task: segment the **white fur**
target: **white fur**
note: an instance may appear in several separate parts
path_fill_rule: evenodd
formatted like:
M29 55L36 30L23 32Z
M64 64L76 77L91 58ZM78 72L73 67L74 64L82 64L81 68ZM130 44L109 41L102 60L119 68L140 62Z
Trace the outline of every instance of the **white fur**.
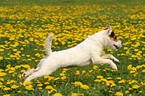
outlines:
M112 59L117 62L119 62L120 61L113 56L114 55L108 54L102 55L102 51L106 48L109 48L117 50L113 45L114 44L119 47L121 47L121 41L119 40L116 41L118 42L112 41L114 40L109 39L108 35L112 32L111 26L109 26L109 28L93 35L92 36L88 36L83 42L74 47L64 50L55 52L51 52L51 44L53 35L52 34L48 36L47 41L46 39L46 44L45 48L46 52L46 57L42 59L41 60L39 63L37 68L35 70L34 68L22 74L22 78L27 77L25 76L31 75L23 82L29 81L35 78L50 74L58 68L60 67L64 67L72 65L83 66L90 64L90 60L91 62L92 60L93 64L109 64L112 68L117 70L117 67L115 63L111 60L109 60ZM106 58L111 58L109 59Z

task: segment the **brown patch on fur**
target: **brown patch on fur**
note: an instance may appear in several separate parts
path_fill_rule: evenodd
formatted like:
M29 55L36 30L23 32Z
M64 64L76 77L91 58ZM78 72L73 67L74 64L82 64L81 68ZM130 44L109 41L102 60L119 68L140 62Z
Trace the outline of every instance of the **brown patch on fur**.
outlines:
M118 40L113 37L111 37L109 36L110 39L116 42L118 42L116 41Z
M114 32L112 30L112 32L109 36L110 39L116 42L117 42L117 38Z

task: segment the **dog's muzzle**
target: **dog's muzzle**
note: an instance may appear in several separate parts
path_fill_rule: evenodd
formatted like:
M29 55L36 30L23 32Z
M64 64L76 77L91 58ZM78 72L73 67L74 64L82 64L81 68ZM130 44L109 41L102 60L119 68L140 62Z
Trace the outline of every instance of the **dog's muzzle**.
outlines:
M117 45L113 44L113 45L118 51L119 47Z
M115 43L117 44L113 44L113 46L116 50L116 51L120 48L122 47L121 41L119 40Z

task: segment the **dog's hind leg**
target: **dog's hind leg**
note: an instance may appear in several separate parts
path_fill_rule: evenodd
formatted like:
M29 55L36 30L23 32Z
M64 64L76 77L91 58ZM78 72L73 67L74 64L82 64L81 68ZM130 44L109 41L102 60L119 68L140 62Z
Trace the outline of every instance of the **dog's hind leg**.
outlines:
M113 61L119 62L119 60L112 55L110 54L105 54L101 56L101 57L105 59L109 58L115 60Z
M36 69L33 68L25 72L21 75L21 79L22 79L35 72L39 70L40 68L41 67L37 67Z
M28 76L24 82L29 81L35 78L47 75L51 74L53 71L46 70L44 69L40 69L39 71L32 73L29 77Z

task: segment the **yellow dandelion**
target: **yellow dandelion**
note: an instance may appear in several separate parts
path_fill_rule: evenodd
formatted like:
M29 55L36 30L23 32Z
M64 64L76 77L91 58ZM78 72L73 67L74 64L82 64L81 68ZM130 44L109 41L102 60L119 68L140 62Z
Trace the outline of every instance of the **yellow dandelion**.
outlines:
M41 87L38 88L39 90L43 88Z
M130 71L130 73L135 73L137 71Z
M114 95L119 96L123 96L123 93L121 92L116 92L116 94Z
M0 68L0 72L5 70L1 69Z
M43 86L43 84L37 84L37 86Z
M82 88L86 90L89 89L89 86L85 85L81 85L81 89Z
M83 69L82 73L86 73L85 69L84 71Z
M29 85L33 83L31 81L27 81L22 84L27 85Z
M5 96L10 96L10 94L5 94L7 95L2 95Z
M111 87L116 86L116 84L115 83L111 83Z
M4 81L4 78L0 78L0 81Z
M0 49L1 52L5 50L4 49Z
M0 56L0 60L3 60L3 58L4 57Z
M76 75L80 75L80 71L76 71Z
M46 89L53 89L53 87L49 85L44 88Z
M10 70L8 73L13 73L15 72Z
M81 85L79 86L83 85L81 82L77 81L73 83L75 84L74 85L76 86Z
M12 89L16 89L20 86L14 85L12 85L11 87Z
M30 41L34 41L33 40L32 36L31 38L29 38Z
M129 71L132 67L132 66L131 63L127 68Z
M106 78L109 79L113 79L110 77Z
M21 67L21 66L18 65L14 67L17 69Z
M6 74L7 73L1 72L0 71L0 76L5 76Z
M45 82L44 84L51 84L49 82Z
M51 89L51 90L47 92L50 94L54 91L56 92L58 90L54 89Z
M0 82L0 88L3 88L3 84L4 83Z
M145 72L145 68L144 70L141 71L144 72Z
M6 87L2 90L7 90L5 91L12 89L8 87Z
M63 80L66 79L66 76L64 76L60 78Z
M64 73L60 73L60 76L65 76L65 74Z
M72 93L72 95L70 96L78 96L80 95L76 93Z
M97 78L103 78L103 76L97 76Z
M97 82L101 82L101 80L97 79L93 81Z
M109 93L115 93L113 91L109 91Z
M135 89L137 89L141 86L135 85L134 84L132 88Z
M60 93L55 93L54 96L64 96Z
M53 80L59 80L61 78L58 77Z
M19 72L26 72L26 70L22 70Z
M129 94L129 96L132 96L132 94Z
M32 90L34 90L32 85L29 85L25 86L25 89Z
M21 65L21 67L28 68L30 68L30 65L26 65L28 64L24 65Z
M129 90L128 90L126 91L125 92L125 93L129 93Z
M13 51L17 51L17 49L13 49Z

